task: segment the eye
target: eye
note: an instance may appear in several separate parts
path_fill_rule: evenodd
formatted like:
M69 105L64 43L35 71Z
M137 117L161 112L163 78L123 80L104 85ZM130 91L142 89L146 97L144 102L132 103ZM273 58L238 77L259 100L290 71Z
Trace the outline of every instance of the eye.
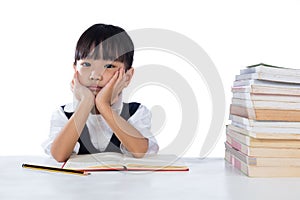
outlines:
M115 66L111 64L106 64L105 66L104 64L104 68L109 68L107 69L111 68L115 68Z
M91 64L87 62L84 62L80 64L84 67L90 67L91 65Z

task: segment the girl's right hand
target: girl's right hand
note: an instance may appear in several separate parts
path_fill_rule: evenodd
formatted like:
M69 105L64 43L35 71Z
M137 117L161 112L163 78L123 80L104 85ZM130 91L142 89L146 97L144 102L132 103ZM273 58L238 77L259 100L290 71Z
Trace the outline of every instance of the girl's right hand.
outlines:
M81 84L78 78L78 72L77 70L74 74L73 81L72 79L71 85L71 89L74 95L78 101L82 101L85 100L90 101L90 103L94 104L95 98L95 97L91 90L90 90L86 87Z

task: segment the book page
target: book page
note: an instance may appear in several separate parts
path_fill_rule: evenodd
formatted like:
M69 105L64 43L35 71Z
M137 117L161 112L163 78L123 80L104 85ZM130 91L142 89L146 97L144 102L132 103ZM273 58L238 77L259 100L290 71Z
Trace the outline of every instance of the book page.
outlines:
M107 152L103 153L90 154L80 155L72 155L66 163L65 162L64 168L81 169L86 169L95 168L99 169L104 168L123 168L124 163L123 162L123 155L119 153L110 152Z
M147 156L143 158L139 158L125 157L124 155L124 162L126 166L128 169L132 168L151 169L157 170L170 169L184 168L187 169L187 167L176 155L166 154L159 154L157 155Z

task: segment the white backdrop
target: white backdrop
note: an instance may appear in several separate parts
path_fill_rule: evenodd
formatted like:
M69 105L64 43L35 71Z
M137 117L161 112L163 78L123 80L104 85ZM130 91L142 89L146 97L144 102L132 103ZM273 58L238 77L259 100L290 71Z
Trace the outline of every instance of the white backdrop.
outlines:
M300 68L299 54L300 50L300 1L295 0L277 1L256 0L248 1L233 0L221 1L161 1L157 0L147 1L54 1L13 1L1 2L0 22L1 28L0 46L1 68L0 89L1 93L0 114L1 120L0 139L0 155L37 155L44 154L40 144L47 138L51 113L57 106L72 100L69 84L73 75L72 66L75 45L82 32L91 25L97 23L106 23L120 26L128 31L143 28L160 28L172 30L182 34L196 42L204 49L213 61L221 76L225 90L226 100L226 112L224 125L228 123L227 118L231 95L230 88L235 75L245 66L263 62L269 64L288 67ZM192 145L186 150L186 156L198 156L203 138L207 132L211 118L211 103L206 86L202 79L182 72L193 88L199 88L204 92L197 95L200 115L197 136ZM150 87L133 95L133 100L141 101L151 106L152 91L154 90L164 97L165 101L170 102L166 106L174 104L173 113L168 112L173 108L165 108L167 120L163 130L157 135L159 143L163 147L169 143L177 129L176 124L180 123L180 110L173 96L158 88ZM136 54L135 59L135 65L151 63L161 64L176 67L176 62L162 53L144 51ZM209 156L223 156L225 136L224 128L217 144Z

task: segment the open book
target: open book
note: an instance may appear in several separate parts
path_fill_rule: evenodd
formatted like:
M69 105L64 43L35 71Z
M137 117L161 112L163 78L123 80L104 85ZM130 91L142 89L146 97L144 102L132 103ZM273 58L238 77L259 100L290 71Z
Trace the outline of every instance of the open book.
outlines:
M188 171L189 169L185 164L174 155L164 155L162 154L147 156L143 158L135 158L127 156L123 154L111 152L105 152L107 153L102 153L79 155L72 155L64 164L62 168L67 169L74 169L88 171Z

